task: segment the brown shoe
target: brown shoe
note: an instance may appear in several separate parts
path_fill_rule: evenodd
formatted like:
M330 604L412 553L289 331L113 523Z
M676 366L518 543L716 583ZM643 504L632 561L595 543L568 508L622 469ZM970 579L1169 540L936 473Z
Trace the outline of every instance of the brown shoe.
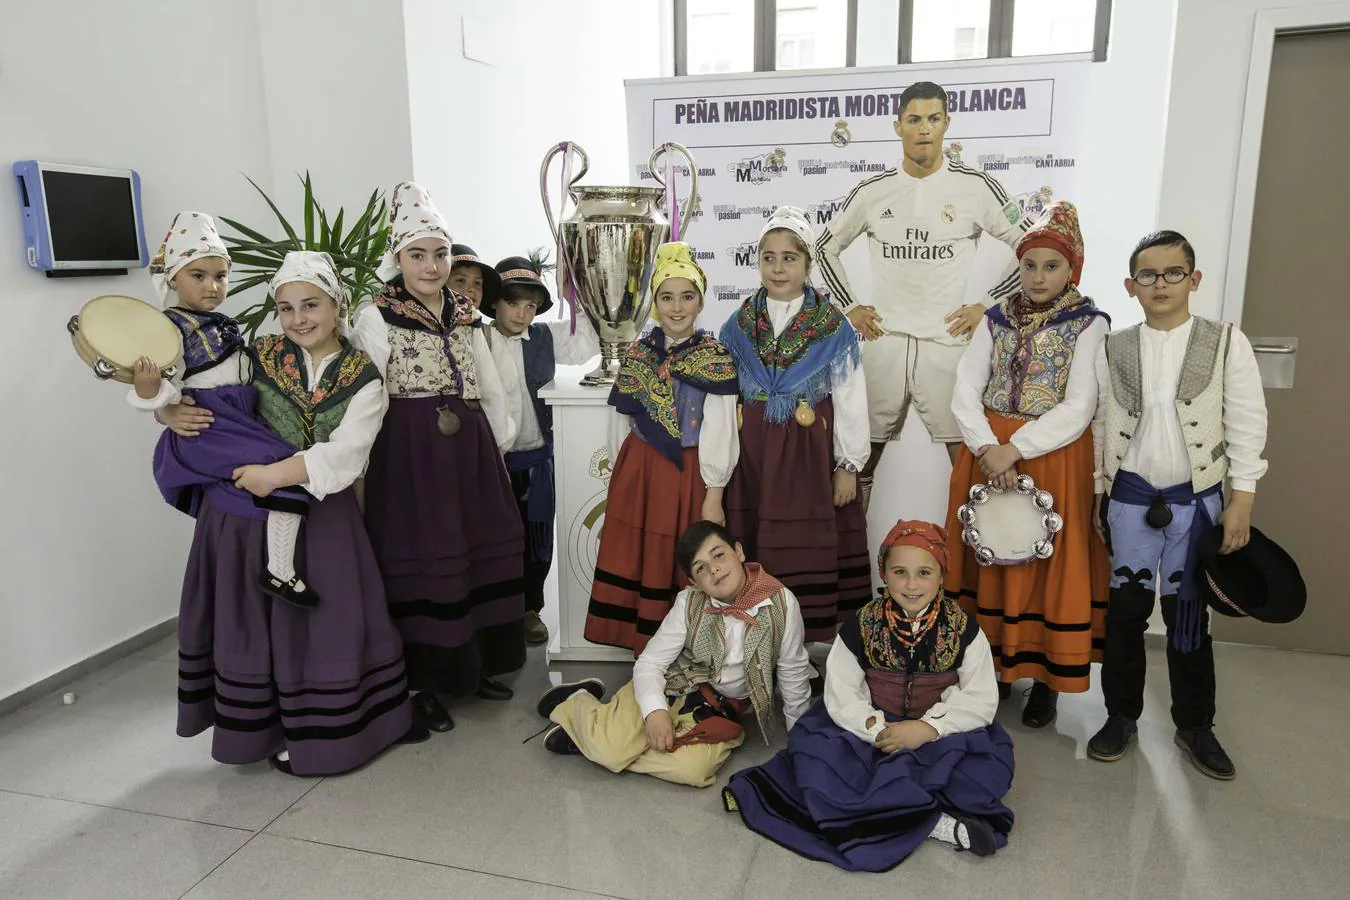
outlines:
M530 645L539 645L548 643L550 636L547 627L543 622L538 612L532 611L527 611L524 619L526 643Z

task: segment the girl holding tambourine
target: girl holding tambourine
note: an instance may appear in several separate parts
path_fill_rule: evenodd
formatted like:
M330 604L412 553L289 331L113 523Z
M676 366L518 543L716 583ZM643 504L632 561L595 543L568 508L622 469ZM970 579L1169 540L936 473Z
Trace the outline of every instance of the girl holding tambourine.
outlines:
M1038 489L1050 492L1065 527L1054 539L1052 556L1017 565L978 566L974 550L961 541L952 541L952 564L946 576L946 592L976 616L991 645L1004 697L1013 681L1027 677L1034 679L1022 723L1040 729L1055 718L1058 692L1082 692L1088 690L1091 662L1100 662L1109 579L1109 556L1092 525L1094 452L1090 426L1098 403L1094 359L1110 328L1109 318L1077 289L1085 254L1075 206L1062 200L1052 205L1017 244L1021 289L987 312L959 363L953 406L965 440L951 475L947 529L954 535L963 533L957 514L974 484L987 482L999 489L1013 489L1019 475L1030 475Z

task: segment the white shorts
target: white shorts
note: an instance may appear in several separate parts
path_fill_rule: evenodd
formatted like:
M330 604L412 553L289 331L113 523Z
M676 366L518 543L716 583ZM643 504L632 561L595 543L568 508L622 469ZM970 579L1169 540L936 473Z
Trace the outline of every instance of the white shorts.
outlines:
M865 342L863 346L863 366L868 397L871 441L876 444L898 439L911 402L934 442L959 443L963 438L952 407L957 368L966 345L950 345L889 331L877 340Z

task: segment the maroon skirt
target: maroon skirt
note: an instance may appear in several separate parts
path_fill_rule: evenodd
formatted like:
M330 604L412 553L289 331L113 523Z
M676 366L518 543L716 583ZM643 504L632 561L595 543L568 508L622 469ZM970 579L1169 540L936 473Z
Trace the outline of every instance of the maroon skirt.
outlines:
M383 577L391 614L403 638L410 688L457 695L473 692L482 677L514 671L525 665L524 528L498 446L484 413L457 397L393 398L372 451L366 478L366 522ZM461 418L462 429L451 437L437 430L437 407L447 405Z
M828 397L815 407L816 421L807 429L793 419L777 424L765 421L763 401L747 401L742 404L741 449L739 463L727 488L726 511L729 528L742 543L748 559L759 563L798 597L808 641L833 641L839 621L870 600L871 570L865 520L860 497L838 509L833 504L833 399Z
M201 502L185 575L178 627L180 654L178 734L188 738L213 727L212 756L222 763L240 765L258 762L284 748L297 775L329 775L355 769L395 742L412 724L399 634L391 622L381 579L350 488L314 504L300 532L296 563L321 601L307 612L273 599L258 587L266 559L266 522L227 513L208 496Z

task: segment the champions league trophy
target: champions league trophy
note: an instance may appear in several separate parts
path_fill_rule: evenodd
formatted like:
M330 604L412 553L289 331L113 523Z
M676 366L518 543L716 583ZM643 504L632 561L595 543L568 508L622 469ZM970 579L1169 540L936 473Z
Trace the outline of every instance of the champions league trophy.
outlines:
M550 149L543 160L540 175L541 196L557 249L558 294L580 308L596 329L601 349L600 366L582 378L583 386L611 385L616 379L622 357L646 323L652 300L648 288L659 244L681 238L679 206L673 187L674 168L667 159L664 178L655 165L661 155L671 151L684 157L691 173L691 191L684 208L694 210L697 203L697 172L692 154L682 145L670 142L653 149L647 167L660 187L576 185L589 168L586 152L574 142L561 142ZM569 197L575 207L571 215L557 222L548 196L548 166L557 154L564 154L559 215L563 215ZM572 173L573 159L579 160L579 172ZM658 202L666 200L664 216Z

